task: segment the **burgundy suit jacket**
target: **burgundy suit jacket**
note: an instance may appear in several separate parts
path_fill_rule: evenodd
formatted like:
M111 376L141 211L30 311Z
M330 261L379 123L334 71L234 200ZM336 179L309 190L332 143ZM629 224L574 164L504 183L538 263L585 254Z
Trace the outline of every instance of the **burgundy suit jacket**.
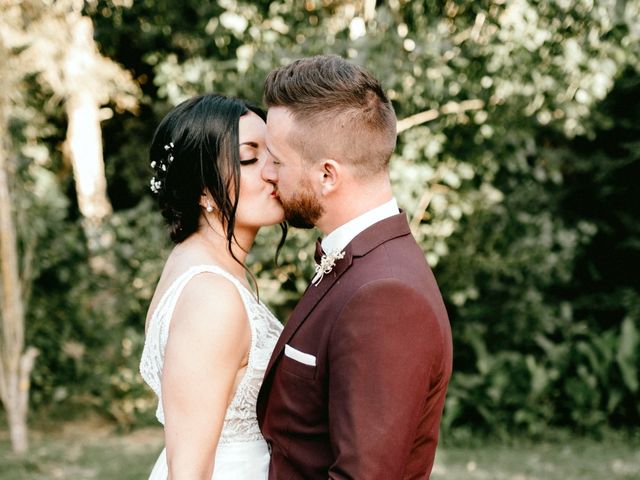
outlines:
M269 479L334 479L381 480L429 478L433 463L446 390L452 367L452 345L449 321L437 284L421 250L412 236L405 215L401 213L376 223L355 237L345 249L345 255L317 286L309 286L287 323L270 360L258 399L258 421L271 453ZM284 354L285 344L316 358L315 367Z

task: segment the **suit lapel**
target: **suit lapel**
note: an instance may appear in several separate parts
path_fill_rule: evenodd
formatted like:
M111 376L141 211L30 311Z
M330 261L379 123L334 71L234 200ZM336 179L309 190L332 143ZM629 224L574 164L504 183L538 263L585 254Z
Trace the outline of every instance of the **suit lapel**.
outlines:
M299 302L294 309L289 320L277 342L265 373L265 378L267 377L275 361L280 355L284 347L291 337L297 330L320 300L324 297L338 280L351 265L353 256L352 255L349 244L345 249L345 257L337 261L332 271L324 275L320 283L316 285L310 284Z
M275 347L266 370L264 379L267 379L275 361L279 358L287 343L319 302L330 290L339 279L352 265L353 258L366 255L369 251L390 239L405 235L410 234L410 229L403 211L399 214L376 223L358 235L353 240L345 249L345 257L337 262L334 268L330 273L325 275L317 286L310 285L299 302L294 309Z

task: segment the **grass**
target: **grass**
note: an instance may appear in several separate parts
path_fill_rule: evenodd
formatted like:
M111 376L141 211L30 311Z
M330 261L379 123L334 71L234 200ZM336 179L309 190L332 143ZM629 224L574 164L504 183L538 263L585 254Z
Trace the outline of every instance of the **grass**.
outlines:
M64 423L55 430L49 424L45 431L33 431L30 436L30 452L24 456L17 456L11 453L8 435L5 431L0 431L0 480L40 480L63 479L68 480L94 479L98 480L107 479L130 480L146 479L163 445L163 432L157 428L140 429L128 434L118 434L111 425L94 419L88 421Z
M527 441L517 442L513 445L507 445L491 442L475 447L450 447L444 446L438 450L434 469L431 476L432 480L561 480L640 480L640 445L637 441L630 443L619 437L611 435L611 437L601 441L583 438L569 438L562 441L531 443Z
M613 434L602 441L582 438L569 438L547 442L516 441L509 445L492 441L480 442L475 446L463 446L443 445L438 451L432 476L433 480L623 480L640 479L640 445L638 440L630 441ZM111 425L94 419L80 422L76 421L50 425L31 434L31 449L27 455L21 457L11 454L7 432L0 430L0 480L89 479L146 479L162 446L162 431L157 428L140 429L128 434L117 434Z

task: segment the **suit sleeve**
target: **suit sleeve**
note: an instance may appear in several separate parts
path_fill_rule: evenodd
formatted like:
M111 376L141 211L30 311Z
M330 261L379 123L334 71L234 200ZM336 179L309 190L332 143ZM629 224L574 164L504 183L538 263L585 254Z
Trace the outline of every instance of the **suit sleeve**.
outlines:
M423 296L407 285L392 279L372 282L360 288L347 304L337 319L329 342L329 422L331 446L336 459L329 471L329 479L344 479L391 480L402 478L415 436L420 414L429 392L430 372L442 359L443 350L441 333L433 313Z

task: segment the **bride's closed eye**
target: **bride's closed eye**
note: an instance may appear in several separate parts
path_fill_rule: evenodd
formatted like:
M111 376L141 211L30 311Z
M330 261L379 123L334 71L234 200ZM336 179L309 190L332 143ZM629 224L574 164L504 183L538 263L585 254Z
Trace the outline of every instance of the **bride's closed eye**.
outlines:
M253 159L240 160L240 162L241 166L245 166L253 164L257 162L259 160L256 158L251 158Z

